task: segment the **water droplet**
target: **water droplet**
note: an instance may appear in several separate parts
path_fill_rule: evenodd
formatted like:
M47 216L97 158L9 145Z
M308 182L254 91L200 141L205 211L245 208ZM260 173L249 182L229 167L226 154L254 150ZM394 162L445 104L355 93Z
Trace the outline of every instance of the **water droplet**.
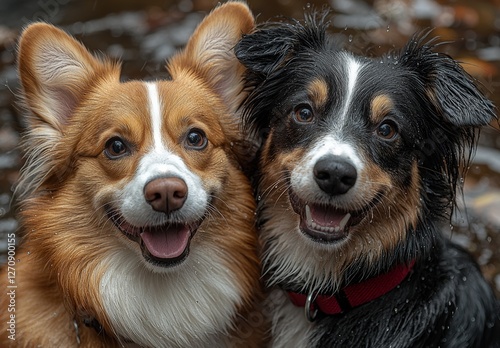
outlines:
M353 35L349 35L348 40L350 43L353 41Z
M386 29L387 32L391 31L390 30L390 26L388 25Z
M29 251L28 250L27 255L30 255L32 253Z
M464 282L467 281L467 277L465 276L463 276L462 279Z

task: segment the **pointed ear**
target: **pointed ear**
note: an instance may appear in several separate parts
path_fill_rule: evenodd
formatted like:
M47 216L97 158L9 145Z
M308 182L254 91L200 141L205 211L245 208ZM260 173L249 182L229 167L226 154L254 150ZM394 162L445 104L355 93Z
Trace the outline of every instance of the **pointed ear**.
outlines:
M475 80L463 69L459 63L446 54L434 52L435 45L432 40L422 43L426 38L425 34L420 37L416 36L408 43L400 60L405 65L420 76L425 86L428 97L445 120L456 126L463 127L471 126L476 127L486 125L496 117L495 108L493 104L478 88Z
M243 88L242 78L245 68L239 63L234 54L234 47L240 39L242 35L250 32L255 26L253 15L245 3L235 1L225 3L215 9L203 19L188 42L184 50L173 57L168 64L168 70L174 79L185 70L191 71L204 78L209 85L217 91L232 112L236 111L242 101L243 96L241 92Z
M59 182L72 167L72 158L68 158L67 151L62 151L60 146L65 127L69 122L76 108L92 84L98 79L109 77L112 72L115 78L119 78L119 67L110 63L102 62L92 56L81 44L64 32L48 24L42 23L37 23L31 25L24 30L20 39L18 62L22 91L21 96L23 105L26 109L27 130L23 142L26 153L26 162L23 168L15 193L20 198L25 197L39 189L45 183L50 182L54 183Z
M77 41L63 31L45 23L37 23L31 25L24 30L20 39L18 65L25 103L32 113L32 117L28 119L28 126L32 129L38 126L51 129L60 133L70 118L75 108L96 75L106 69L111 69L111 64L104 63L95 58Z

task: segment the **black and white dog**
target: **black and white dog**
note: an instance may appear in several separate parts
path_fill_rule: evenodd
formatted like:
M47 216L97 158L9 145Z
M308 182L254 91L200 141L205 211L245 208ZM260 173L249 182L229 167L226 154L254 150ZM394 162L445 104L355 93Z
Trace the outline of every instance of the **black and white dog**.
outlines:
M467 166L476 143L478 129L495 118L494 106L477 88L472 78L450 57L435 51L435 43L424 35L417 35L399 52L375 59L357 56L338 47L327 33L326 15L307 14L304 21L269 22L244 37L235 48L237 58L248 68L247 85L251 92L244 105L247 127L263 137L258 168L259 219L265 277L275 299L286 293L286 300L273 302L273 347L482 347L499 346L499 304L476 264L466 252L443 237L440 226L447 221L454 207L461 165Z

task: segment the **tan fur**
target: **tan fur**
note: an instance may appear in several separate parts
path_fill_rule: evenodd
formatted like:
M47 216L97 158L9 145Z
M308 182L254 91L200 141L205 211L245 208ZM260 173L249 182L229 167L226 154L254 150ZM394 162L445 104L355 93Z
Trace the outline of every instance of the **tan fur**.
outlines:
M382 121L387 114L393 109L393 103L390 97L386 95L382 94L374 97L371 102L371 112L370 117L373 123L377 124Z
M312 100L315 106L319 108L323 106L327 102L329 95L329 91L328 86L324 80L320 79L315 79L309 83L306 89L308 93L310 100Z
M111 347L120 345L101 301L99 287L109 259L114 253L126 248L127 240L108 219L103 208L113 191L127 184L144 153L152 143L151 134L143 129L149 126L147 97L143 83L137 81L119 83L119 66L95 58L80 44L61 31L47 24L34 24L24 32L20 42L19 62L25 102L30 111L29 124L25 146L28 156L17 193L22 197L20 220L24 240L17 253L16 274L16 342L8 340L6 330L7 312L1 311L0 346L33 347L77 347L77 335L83 347ZM264 325L259 311L260 295L258 244L253 221L255 206L249 181L241 172L230 145L241 138L234 115L240 97L242 69L230 51L239 37L253 28L253 18L245 3L233 2L219 7L199 26L186 48L171 60L169 68L174 80L158 82L158 90L164 109L162 139L210 189L214 197L213 211L202 223L192 241L191 248L213 245L229 273L238 275L233 281L242 297L235 305L237 312L231 327L219 328L227 337L228 346L258 347L262 345ZM118 133L131 142L134 154L120 161L110 161L103 153L106 141ZM193 125L205 130L210 141L206 150L198 153L189 152L180 144L187 127ZM105 330L101 335L81 322L86 317L96 318ZM41 57L50 57L55 64L54 71ZM205 51L199 48L206 40L212 45ZM5 296L1 296L0 308L7 308ZM7 278L4 269L0 276L3 285ZM64 85L65 90L50 89L54 86ZM213 41L221 32L227 37ZM49 81L42 86L39 81Z

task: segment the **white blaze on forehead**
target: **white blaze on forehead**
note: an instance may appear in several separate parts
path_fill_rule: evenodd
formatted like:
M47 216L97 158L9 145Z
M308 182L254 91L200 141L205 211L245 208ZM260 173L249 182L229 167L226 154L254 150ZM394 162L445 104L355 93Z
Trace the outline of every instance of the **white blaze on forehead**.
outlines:
M153 137L153 147L157 149L165 147L163 145L161 133L162 125L161 105L157 87L157 83L151 82L146 84L148 94L149 104L149 109L150 113Z
M353 57L347 54L345 56L347 75L346 73L347 79L347 85L346 96L344 101L344 105L340 116L342 124L347 114L352 101L355 88L358 77L361 67L361 63L359 62Z

